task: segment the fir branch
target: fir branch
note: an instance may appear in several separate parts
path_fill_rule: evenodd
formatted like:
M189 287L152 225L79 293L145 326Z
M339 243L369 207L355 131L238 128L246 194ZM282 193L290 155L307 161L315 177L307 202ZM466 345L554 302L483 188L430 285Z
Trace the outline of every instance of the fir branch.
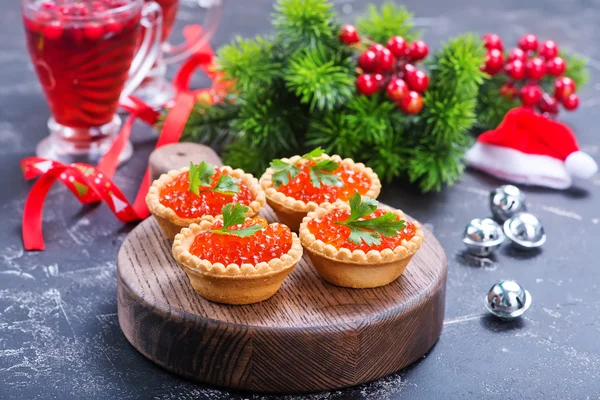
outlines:
M412 183L418 182L421 190L425 192L434 191L440 191L443 185L451 185L461 176L464 170L464 160L465 148L454 146L451 144L445 147L441 147L432 143L431 145L422 145L414 151L413 156L409 161L409 178Z
M479 70L484 60L485 50L480 40L473 35L465 34L451 40L435 55L431 64L431 84L423 99L425 107L419 121L423 137L415 151L409 165L409 176L412 182L418 181L423 191L440 190L443 184L452 184L461 174L463 169L462 160L464 153L471 142L469 132L476 121L476 109L479 86L483 83L485 74Z
M219 70L225 74L225 79L235 81L236 88L243 93L252 89L268 83L281 72L281 64L272 60L273 46L270 41L261 37L257 37L254 39L244 39L238 36L233 43L221 47L218 52L218 60Z
M335 40L335 36L333 28L333 23L335 15L332 9L332 4L326 0L279 0L275 6L275 12L273 15L273 25L277 33L277 37L282 44L291 49L311 48L322 42L329 42Z
M298 52L292 58L284 76L289 89L299 97L302 104L309 104L312 112L315 108L319 110L331 110L347 101L353 93L354 85L354 75L352 62L350 58L341 58L339 54L328 51L320 44L313 48Z
M370 5L367 12L367 15L358 19L357 26L360 34L368 37L378 43L386 43L390 37L400 35L410 42L416 40L421 36L421 32L414 30L413 14L408 11L402 6L398 6L391 2L387 2L379 9L374 5Z
M575 81L578 91L582 89L587 83L589 79L589 72L587 68L586 69L587 60L586 58L575 53L561 52L560 56L565 60L567 67L564 75L570 77Z
M511 99L501 95L500 90L501 86L509 80L505 74L499 74L486 81L479 89L477 108L477 122L476 126L478 130L483 131L494 129L499 125L508 111L513 108L517 107L520 103L518 98Z
M239 114L239 106L235 104L233 99L227 99L223 102L211 105L201 102L197 103L193 111L190 115L183 130L181 140L184 141L191 141L206 144L215 147L220 147L234 137L235 133L230 128L230 122ZM157 124L157 129L161 130L167 113L164 113Z
M321 147L329 154L339 154L347 157L354 158L360 153L363 148L362 138L351 128L347 121L347 116L345 112L341 110L337 110L334 112L330 112L323 115L319 118L311 118L308 128L306 144L307 147Z
M385 94L379 93L370 97L358 95L353 97L349 102L347 106L348 109L346 118L349 128L354 130L357 136L361 138L363 142L373 145L379 145L384 143L387 137L393 133L393 124L403 117L394 103L385 98Z

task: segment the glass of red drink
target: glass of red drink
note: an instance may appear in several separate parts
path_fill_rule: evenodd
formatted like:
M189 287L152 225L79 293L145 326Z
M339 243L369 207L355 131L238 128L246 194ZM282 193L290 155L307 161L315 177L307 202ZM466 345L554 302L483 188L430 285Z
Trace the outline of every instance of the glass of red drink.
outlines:
M211 39L219 24L221 8L221 0L194 0L201 9L195 11L194 15L201 20L202 29L194 33L193 37L188 37L184 43L176 45L168 42L171 33L177 16L180 0L154 0L162 7L163 17L163 29L161 49L161 53L154 67L134 94L146 103L154 108L160 108L173 98L174 94L172 86L165 78L167 65L179 62L189 58L192 54L200 49Z
M162 11L158 4L141 0L22 0L22 12L29 53L48 102L52 116L48 124L51 135L38 144L36 151L38 156L66 162L83 162L94 163L108 150L120 129L121 121L116 112L121 97L130 95L152 68L159 54L162 31ZM130 143L121 156L123 161L131 156L132 149Z

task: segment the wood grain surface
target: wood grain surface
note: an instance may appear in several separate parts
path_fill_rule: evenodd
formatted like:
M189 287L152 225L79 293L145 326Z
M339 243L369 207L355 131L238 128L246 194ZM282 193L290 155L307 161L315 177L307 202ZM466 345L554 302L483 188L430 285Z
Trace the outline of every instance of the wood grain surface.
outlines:
M347 387L382 377L397 371L417 360L431 348L440 335L444 316L446 277L446 258L442 248L431 232L425 230L425 242L400 278L387 286L374 289L347 289L330 285L319 278L306 255L282 285L280 291L267 301L247 306L228 306L207 301L194 292L185 273L172 259L170 243L162 235L155 221L149 218L136 227L125 239L118 256L118 315L121 328L133 346L152 361L171 371L197 381L222 387L263 392L309 392ZM276 220L272 211L268 208L261 213L271 222Z

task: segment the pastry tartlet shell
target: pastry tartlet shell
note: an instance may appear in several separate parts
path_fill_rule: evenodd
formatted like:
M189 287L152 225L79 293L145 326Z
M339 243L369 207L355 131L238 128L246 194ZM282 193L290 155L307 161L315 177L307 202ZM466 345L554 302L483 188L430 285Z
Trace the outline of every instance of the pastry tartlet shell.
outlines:
M341 202L336 203L321 207L310 213L304 218L299 231L300 240L320 276L326 281L335 285L350 288L372 288L386 285L397 279L405 270L414 255L421 246L424 240L424 233L419 222L413 221L416 229L415 236L409 240L403 240L401 244L394 249L372 250L366 253L361 250L351 251L345 248L338 249L319 240L308 228L308 222L314 218L321 217L336 209L350 210L349 204ZM404 213L399 210L389 209L402 219L406 219Z
M212 263L195 255L191 254L189 250L196 236L203 231L209 230L217 218L206 217L198 224L192 224L175 236L172 249L173 256L186 273L194 290L200 295L208 300L215 302L234 305L240 305L256 303L268 299L276 293L285 279L292 271L302 257L303 250L297 235L292 232L292 246L287 253L278 258L256 264L230 264L226 266L221 263Z
M320 207L325 207L332 203L324 202L319 204L313 201L305 202L277 191L274 186L272 176L275 171L269 167L260 179L260 184L266 195L267 201L276 214L280 222L288 226L293 231L298 232L301 223L304 217L310 212L315 210ZM371 182L371 186L364 195L375 199L379 195L381 188L381 183L376 173L370 168L361 163L356 163L350 158L343 159L337 155L323 155L317 158L317 160L330 159L338 163L350 166L354 171L363 173L367 175ZM284 158L280 159L284 162L292 164L303 158L300 156L294 156L288 159Z
M189 167L185 167L178 170L173 170L161 175L159 179L155 180L150 188L146 198L146 202L150 212L158 223L165 237L171 240L180 232L182 228L187 227L193 223L199 223L205 216L193 218L183 218L178 216L174 210L163 205L160 201L160 192L163 186L171 182L181 174L189 171ZM230 166L218 167L222 171L238 179L247 186L255 199L249 205L249 210L246 214L247 217L252 217L257 215L266 203L265 193L261 188L256 178L240 169L232 169Z

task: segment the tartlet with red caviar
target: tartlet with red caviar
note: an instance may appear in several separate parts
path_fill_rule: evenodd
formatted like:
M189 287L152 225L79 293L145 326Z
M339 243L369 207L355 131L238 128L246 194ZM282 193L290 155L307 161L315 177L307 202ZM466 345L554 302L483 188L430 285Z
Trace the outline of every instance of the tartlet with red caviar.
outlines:
M239 305L255 303L268 299L277 292L286 278L301 259L303 252L298 236L283 224L275 223L269 225L263 217L248 218L244 216L249 208L239 204L223 206L222 216L206 219L181 230L175 237L172 249L173 256L186 272L195 291L203 297L212 301L226 304Z
M205 217L212 217L220 215L222 207L227 204L238 203L248 206L247 217L256 216L266 203L265 195L256 178L240 169L233 169L229 166L217 167L205 162L196 165L191 162L190 167L170 171L154 181L146 197L146 201L150 212L157 221L166 237L172 240L182 229L193 223L198 223Z
M301 224L299 236L302 244L320 276L325 280L337 286L353 288L372 288L386 285L397 279L405 270L412 258L424 241L424 233L418 222L408 222L402 210L380 209L376 200L355 194L348 203L339 202L320 207L306 216Z
M275 160L271 162L270 166L260 179L260 184L266 195L267 202L277 215L278 219L294 231L298 230L303 218L310 212L338 201L347 202L352 194L357 193L374 198L380 194L381 184L376 173L361 163L356 163L350 159L342 159L338 155L329 156L325 154L322 149L318 148L303 156L297 156Z

